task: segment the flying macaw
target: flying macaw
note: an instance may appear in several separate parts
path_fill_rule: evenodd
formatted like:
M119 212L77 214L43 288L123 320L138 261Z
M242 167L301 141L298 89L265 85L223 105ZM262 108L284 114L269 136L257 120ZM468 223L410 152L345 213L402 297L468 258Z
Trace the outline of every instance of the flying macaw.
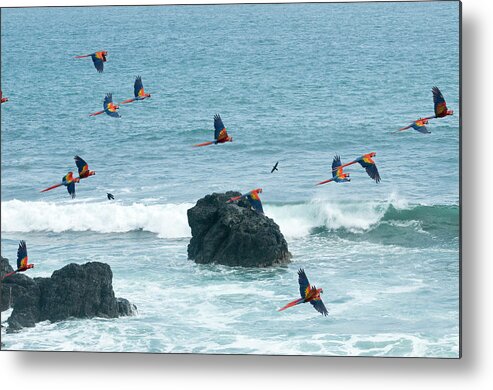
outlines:
M412 128L420 133L429 134L431 133L427 128L425 125L428 124L428 119L424 119L420 118L409 125L398 130L397 132L403 131Z
M342 165L340 168L346 167L353 164L358 163L364 168L369 176L378 184L381 180L376 164L372 157L376 156L376 152L372 152L359 157L351 162Z
M75 56L75 58L82 58L91 57L95 67L99 73L102 73L104 69L104 62L106 62L107 61L106 56L107 58L108 52L106 51L100 51L87 55Z
M68 172L62 179L61 183L52 186L40 191L41 192L46 192L62 185L66 186L67 188L68 193L70 194L72 198L75 198L75 183L79 183L81 179L77 177L73 177L73 172Z
M314 286L310 286L308 279L303 269L298 270L298 280L300 288L300 292L301 298L293 301L289 303L277 311L282 311L290 307L303 303L310 302L313 307L319 312L325 316L328 316L328 311L325 306L321 299L320 294L324 292L322 288L318 289Z
M103 102L103 106L104 110L93 113L88 116L94 116L99 115L103 113L105 113L112 117L119 118L121 117L117 111L119 109L119 105L113 103L112 94L108 93L105 97Z
M341 164L340 156L334 156L332 164L332 179L327 180L317 183L317 185L320 185L328 183L333 181L337 183L344 182L349 182L351 181L349 177L351 175L348 173L344 173Z
M227 202L228 203L238 200L242 198L246 198L249 202L252 208L259 213L262 214L264 213L261 200L260 201L259 193L263 193L261 188L257 188L245 194L238 196L230 198Z
M151 94L147 93L145 93L143 85L141 76L137 76L135 81L134 84L134 98L129 99L122 102L119 104L125 104L130 103L137 100L143 100L151 97Z
M275 165L273 167L271 171L272 174L274 171L278 171L278 167L277 169L279 162L278 160Z
M3 103L7 102L9 100L8 97L3 97L3 94L1 90L0 91L0 98L1 102L0 104Z
M8 273L3 276L2 280L19 272L24 272L29 269L34 268L34 265L28 263L27 247L25 241L20 241L17 253L17 268L15 271Z
M219 114L214 115L214 123L215 131L214 135L215 141L207 142L199 144L193 145L196 147L206 146L208 145L228 142L232 142L233 138L228 136L226 128L225 128L221 118Z
M96 174L96 172L94 171L89 170L88 165L80 156L76 155L74 158L75 161L78 169L79 179L87 178L91 176Z
M454 110L449 110L446 104L446 102L441 92L438 87L434 86L432 89L434 105L434 109L435 115L424 119L442 118L454 114Z

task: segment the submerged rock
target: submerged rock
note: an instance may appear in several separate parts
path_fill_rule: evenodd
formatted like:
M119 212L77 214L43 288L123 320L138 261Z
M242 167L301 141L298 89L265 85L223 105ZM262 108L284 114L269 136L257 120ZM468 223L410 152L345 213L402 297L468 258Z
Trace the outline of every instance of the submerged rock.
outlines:
M195 206L187 211L188 221L192 233L192 237L188 246L188 258L202 264L214 263L232 266L261 267L286 264L290 262L291 254L288 250L287 244L277 224L271 219L251 209L249 202L244 200L232 203L225 203L228 199L242 194L231 191L224 193L214 193L198 200Z
M36 278L32 279L25 275L16 274L6 279L2 284L2 293L7 288L14 293L9 298L12 303L13 311L7 322L9 325L8 332L16 331L24 327L33 327L36 322L48 320L53 322L73 318L87 318L98 317L113 318L135 314L137 308L125 299L115 297L112 285L112 272L109 265L98 262L90 262L82 265L70 264L54 272L50 278ZM2 294L1 301L2 311L5 304L6 296Z

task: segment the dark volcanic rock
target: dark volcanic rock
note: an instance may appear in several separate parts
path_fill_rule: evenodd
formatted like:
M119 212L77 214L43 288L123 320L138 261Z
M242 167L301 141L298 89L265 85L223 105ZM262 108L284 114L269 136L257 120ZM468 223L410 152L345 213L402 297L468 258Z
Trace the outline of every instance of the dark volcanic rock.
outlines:
M228 199L242 194L231 191L220 194L215 193L198 200L196 205L187 212L189 225L192 232L192 238L188 246L188 257L198 263L217 263L231 266L262 267L285 264L290 262L291 255L288 249L287 244L277 224L271 219L251 209L249 202L245 200L233 203L225 203Z
M32 279L25 275L17 274L6 279L2 284L2 294L8 289L10 296L2 295L0 305L8 307L8 298L12 303L14 309L8 320L9 327L8 332L16 331L23 327L29 327L34 326L36 322L47 320L54 321L64 320L72 317L79 318L87 318L98 317L113 318L126 315L133 315L137 308L125 299L115 297L112 286L112 271L108 264L96 262L90 262L82 265L70 264L54 272L50 278L36 278Z

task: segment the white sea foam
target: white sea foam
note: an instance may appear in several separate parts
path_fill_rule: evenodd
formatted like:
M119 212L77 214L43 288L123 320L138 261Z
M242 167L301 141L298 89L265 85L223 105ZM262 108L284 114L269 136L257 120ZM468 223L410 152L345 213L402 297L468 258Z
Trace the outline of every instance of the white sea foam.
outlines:
M188 203L174 204L151 204L135 203L126 205L114 202L69 202L59 203L40 201L35 202L14 200L1 203L2 220L0 229L4 232L20 232L43 231L61 232L68 231L90 231L102 233L120 233L141 230L155 233L161 238L172 238L189 237L191 233L187 218L187 210L194 205ZM334 230L343 228L355 232L361 232L369 229L380 221L391 203L394 207L405 207L405 201L391 197L386 202L348 203L337 203L325 200L317 199L301 204L265 205L266 215L272 218L280 227L281 231L287 238L306 237L315 228L319 227Z
M156 233L160 238L177 238L190 236L190 229L188 225L186 211L193 205L185 204L147 205L136 203L129 205L124 205L116 203L66 203L60 204L48 202L27 202L16 200L2 202L1 209L2 216L1 223L2 232L14 232L49 231L55 232L74 231L92 231L102 233L119 233L140 230Z

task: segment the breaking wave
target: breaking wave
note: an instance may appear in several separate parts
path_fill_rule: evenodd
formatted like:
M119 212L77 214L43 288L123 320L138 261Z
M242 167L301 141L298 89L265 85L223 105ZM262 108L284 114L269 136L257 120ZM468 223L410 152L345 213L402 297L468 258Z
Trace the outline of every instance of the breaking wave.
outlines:
M404 232L409 231L449 238L458 237L459 227L459 207L455 205L411 205L393 200L384 202L348 203L332 203L328 201L314 200L306 203L292 204L268 204L264 207L267 216L271 217L279 226L284 235L291 238L302 237L315 233L328 232L336 232L340 235L388 235L390 230ZM49 231L53 232L76 231L90 231L102 233L120 233L141 230L155 233L161 238L171 238L190 237L190 230L187 219L187 210L194 205L190 203L145 205L141 203L123 204L106 202L100 203L74 203L30 202L11 200L1 203L1 231L6 232L16 232Z

